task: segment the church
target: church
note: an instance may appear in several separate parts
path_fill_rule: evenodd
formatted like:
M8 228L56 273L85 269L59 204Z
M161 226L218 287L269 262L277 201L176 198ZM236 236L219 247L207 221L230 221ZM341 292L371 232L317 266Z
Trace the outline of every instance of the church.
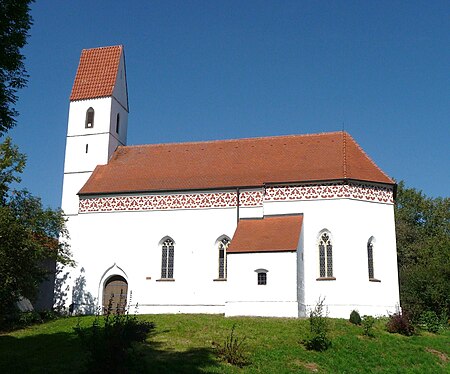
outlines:
M218 313L230 316L304 317L323 298L330 317L347 318L354 308L362 315L385 315L399 309L399 294L394 214L395 182L378 167L348 133L342 132L195 142L127 146L128 100L124 50L121 45L82 50L70 98L63 185L62 206L66 217L73 257L78 265L68 271L69 302L74 311L82 313L99 308L124 308L126 303L139 305L138 313ZM79 274L83 276L83 291L91 298L76 298Z

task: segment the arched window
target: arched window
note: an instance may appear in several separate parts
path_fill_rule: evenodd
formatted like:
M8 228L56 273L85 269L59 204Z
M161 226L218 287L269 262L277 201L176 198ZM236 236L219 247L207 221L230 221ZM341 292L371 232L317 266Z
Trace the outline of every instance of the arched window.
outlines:
M120 115L121 114L117 113L116 120L116 131L117 135L119 133L120 123Z
M226 260L227 256L226 252L228 247L230 243L230 239L229 238L224 236L217 241L218 253L218 257L219 261L218 266L218 278L221 279L226 279L227 275L227 267Z
M85 128L93 128L94 126L94 109L91 107L87 109L86 115Z
M260 285L267 285L267 276L268 270L264 269L258 269L254 271L257 273L257 284Z
M325 277L329 278L333 277L333 268L332 249L332 245L330 236L330 232L324 232L320 235L319 242L319 249L320 271L320 277L325 279Z
M368 240L367 244L367 248L368 264L368 269L369 279L375 279L374 274L373 254L374 242L374 238L372 237Z
M174 261L174 241L170 238L168 238L163 241L161 246L162 248L162 255L161 278L163 279L173 279Z

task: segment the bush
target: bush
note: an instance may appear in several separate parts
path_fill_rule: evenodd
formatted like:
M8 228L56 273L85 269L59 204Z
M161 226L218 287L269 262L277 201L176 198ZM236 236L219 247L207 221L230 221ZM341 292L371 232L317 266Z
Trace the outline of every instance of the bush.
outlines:
M361 325L362 320L361 319L359 312L355 310L353 310L350 315L349 321L353 324L356 325Z
M225 340L224 345L217 345L217 352L219 357L224 361L236 366L241 367L245 366L249 362L244 350L244 343L247 337L241 339L234 335L235 328L236 324L233 324L231 331L229 335Z
M101 317L97 314L93 322L91 327L84 328L80 326L80 320L74 329L79 338L80 338L84 348L88 351L89 357L87 365L88 372L93 373L118 373L127 372L130 367L135 367L141 363L133 350L135 343L144 342L149 333L155 328L154 324L150 322L139 321L135 315L129 315L128 310L123 314L111 314L111 308L107 308L107 314Z
M328 337L329 325L328 319L324 313L326 314L324 303L324 299L319 299L313 311L311 311L309 320L310 326L310 334L308 338L304 339L302 343L308 350L323 351L327 350L331 345L331 341Z
M413 325L407 313L403 312L403 313L399 312L389 316L389 319L386 325L387 331L391 333L398 333L403 335L410 336L414 334L415 330Z
M420 327L421 327L426 330L433 333L438 333L441 328L443 328L443 324L442 322L434 311L426 311L421 314L420 319Z
M371 337L375 337L375 335L373 331L373 327L375 323L375 318L371 316L365 315L362 319L363 334L366 336Z

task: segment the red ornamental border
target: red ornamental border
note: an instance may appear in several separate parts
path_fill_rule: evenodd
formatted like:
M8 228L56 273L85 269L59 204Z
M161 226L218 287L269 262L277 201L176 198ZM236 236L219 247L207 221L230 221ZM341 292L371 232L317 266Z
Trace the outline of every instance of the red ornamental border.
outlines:
M169 195L121 196L80 199L79 208L79 213L98 212L129 211L156 210L183 209L218 208L236 207L237 203L236 192L222 192L218 193L175 194ZM256 191L245 191L239 194L239 205L242 207L253 207L262 206L262 200L263 194L261 190Z
M158 210L184 209L220 208L237 207L237 192L218 192L213 193L174 194L168 195L121 196L80 199L79 213L100 212L135 211ZM393 191L392 187L375 186L367 184L331 184L287 186L279 186L267 187L264 196L262 190L250 191L242 191L239 195L239 207L259 207L263 205L263 200L268 202L347 198L384 203L393 203Z
M288 200L292 201L303 200L330 199L334 199L345 198L393 204L393 187L377 186L360 183L352 183L348 184L332 184L285 186L266 187L265 201L284 201Z

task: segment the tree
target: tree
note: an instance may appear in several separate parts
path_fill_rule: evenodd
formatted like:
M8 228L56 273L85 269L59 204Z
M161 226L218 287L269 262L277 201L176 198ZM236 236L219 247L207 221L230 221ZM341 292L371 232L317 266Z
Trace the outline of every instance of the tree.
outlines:
M406 188L402 181L398 184L395 213L400 285L400 295L402 307L411 314L412 318L417 321L424 312L431 311L442 317L450 316L450 198L430 198L413 188Z
M15 118L18 114L14 106L17 101L17 90L26 86L28 77L24 63L24 57L20 51L26 44L29 30L32 24L32 18L29 13L31 4L34 0L0 0L0 136L5 133L16 124Z
M62 264L71 264L70 251L66 240L68 236L62 211L43 207L40 199L32 195L25 190L16 190L11 188L11 182L20 182L19 173L23 171L25 163L25 156L18 151L17 147L11 144L11 140L7 138L0 146L0 190L1 194L0 205L0 326L13 314L15 304L22 296L32 300L36 295L39 285L48 275L42 265L44 260L52 259Z

